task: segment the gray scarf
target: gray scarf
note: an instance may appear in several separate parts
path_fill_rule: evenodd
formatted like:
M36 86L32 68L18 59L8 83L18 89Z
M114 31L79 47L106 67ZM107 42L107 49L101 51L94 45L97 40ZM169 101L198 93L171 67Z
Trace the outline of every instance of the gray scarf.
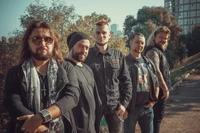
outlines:
M25 79L27 84L25 92L26 92L26 96L28 101L28 107L36 113L37 113L42 110L40 107L41 100L40 99L40 82L38 73L35 67L32 59L30 58L29 60L25 61L22 65L22 69L25 76ZM56 90L57 76L58 68L57 63L55 59L50 59L48 66L47 75L48 84L49 92L49 98L48 105L50 105L50 106L55 103L56 99ZM53 120L52 120L49 125L50 125L50 130L54 132L55 128L59 129L60 128L54 126L59 125L55 123L60 123L59 121L62 119L58 118Z

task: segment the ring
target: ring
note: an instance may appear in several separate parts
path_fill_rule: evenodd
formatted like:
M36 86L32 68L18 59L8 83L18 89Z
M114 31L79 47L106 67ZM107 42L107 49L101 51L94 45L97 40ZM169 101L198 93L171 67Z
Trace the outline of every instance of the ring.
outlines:
M21 131L25 131L25 128L23 127L22 126Z

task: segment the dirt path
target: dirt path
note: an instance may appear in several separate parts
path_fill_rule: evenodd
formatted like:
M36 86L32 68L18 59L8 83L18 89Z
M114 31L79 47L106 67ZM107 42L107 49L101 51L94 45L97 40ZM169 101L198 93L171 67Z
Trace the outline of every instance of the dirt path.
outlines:
M182 84L176 87L173 92L170 93L170 96L168 100L164 119L162 122L161 127L161 133L200 133L200 67L199 67L188 76L182 83ZM137 126L136 133L140 133L140 129L139 128L137 124Z
M189 75L189 77L183 81L181 85L177 86L173 92L171 93L167 106L164 120L163 120L161 129L161 133L200 133L200 67L199 67Z

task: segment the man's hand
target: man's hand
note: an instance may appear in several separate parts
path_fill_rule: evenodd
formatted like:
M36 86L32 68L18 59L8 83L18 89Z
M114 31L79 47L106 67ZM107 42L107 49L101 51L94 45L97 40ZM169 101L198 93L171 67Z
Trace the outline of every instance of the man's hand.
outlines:
M36 132L37 133L42 133L48 129L45 125L41 125Z
M128 116L128 112L126 110L125 113L124 112L123 116L124 121Z
M21 129L23 132L28 133L35 133L40 126L41 126L43 119L39 114L35 114L37 115L27 115L19 117L17 117L17 120L22 121L20 120L25 120L25 121Z
M169 97L169 91L167 91L163 90L163 95L162 99L165 101L167 101L167 100Z
M118 110L116 112L117 115L123 115L124 114L126 110L124 106L120 104Z
M149 108L154 106L155 102L149 102L143 106L146 108Z

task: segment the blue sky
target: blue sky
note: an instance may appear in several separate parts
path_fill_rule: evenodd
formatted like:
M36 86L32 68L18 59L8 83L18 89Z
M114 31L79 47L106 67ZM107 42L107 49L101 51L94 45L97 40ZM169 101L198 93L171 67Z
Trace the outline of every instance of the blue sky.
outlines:
M123 23L127 15L132 15L136 16L138 9L140 9L144 6L164 6L164 0L61 0L62 2L67 4L68 5L73 5L75 8L75 12L80 15L89 15L94 12L98 14L105 14L109 17L111 18L111 24L115 23L119 25L119 29L122 30ZM7 35L16 29L20 29L20 22L19 20L20 16L24 14L25 12L26 7L31 3L35 3L35 0L0 0L0 16L1 20L0 29L0 37L5 36L9 36ZM49 6L52 2L52 0L37 0Z

